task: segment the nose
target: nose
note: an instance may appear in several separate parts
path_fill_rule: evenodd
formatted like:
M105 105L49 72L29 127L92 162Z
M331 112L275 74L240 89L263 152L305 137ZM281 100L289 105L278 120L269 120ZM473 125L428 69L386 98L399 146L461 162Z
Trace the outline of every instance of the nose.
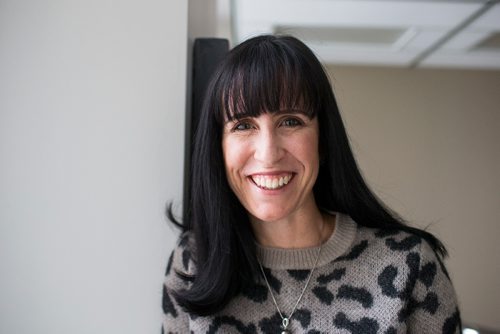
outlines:
M285 151L283 147L281 138L274 131L270 130L261 130L255 143L254 158L265 166L271 166L279 161L283 158Z

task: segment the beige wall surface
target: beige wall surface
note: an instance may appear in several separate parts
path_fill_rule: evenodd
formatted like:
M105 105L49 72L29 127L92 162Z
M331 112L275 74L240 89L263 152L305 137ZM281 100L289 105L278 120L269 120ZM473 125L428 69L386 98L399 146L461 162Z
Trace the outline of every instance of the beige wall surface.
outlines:
M447 262L458 295L464 322L500 329L500 319L497 314L500 309L500 244L497 239L500 234L500 71L482 71L420 69L416 70L379 68L330 67L329 72L354 151L364 175L377 194L390 206L415 225L428 228L440 238L448 248L450 256Z

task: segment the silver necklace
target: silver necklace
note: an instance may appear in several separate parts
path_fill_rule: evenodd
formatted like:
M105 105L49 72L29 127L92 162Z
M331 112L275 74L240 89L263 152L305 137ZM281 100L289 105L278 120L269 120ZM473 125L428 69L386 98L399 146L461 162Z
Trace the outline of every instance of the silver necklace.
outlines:
M262 265L260 261L258 261L261 271L275 306L282 320L282 326L283 330L280 334L288 334L292 332L287 329L290 323L290 320L295 312L296 309L306 290L308 286L314 271L316 269L318 261L319 260L322 248L322 243L320 243L319 249L313 267L310 272L304 287L291 312L289 316L287 317L284 316L279 307L273 293Z

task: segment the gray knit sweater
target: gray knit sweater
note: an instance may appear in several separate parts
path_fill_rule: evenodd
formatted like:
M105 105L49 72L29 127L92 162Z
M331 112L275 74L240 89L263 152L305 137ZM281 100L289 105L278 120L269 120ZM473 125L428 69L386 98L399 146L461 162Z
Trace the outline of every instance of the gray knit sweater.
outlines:
M289 329L293 333L317 334L321 333L382 334L411 333L459 333L460 319L455 293L445 268L427 243L419 237L403 232L387 232L359 226L348 216L337 214L336 228L329 240L323 245L320 258L309 285L290 322ZM187 287L190 283L183 280L175 271L195 274L195 268L190 258L189 245L183 238L170 257L166 275L163 299L164 322L162 333L281 333L281 319L263 280L235 297L221 312L208 317L191 316L182 310L171 296L170 291ZM301 292L318 253L318 248L296 249L282 249L258 247L257 251L278 304L283 313L289 314Z

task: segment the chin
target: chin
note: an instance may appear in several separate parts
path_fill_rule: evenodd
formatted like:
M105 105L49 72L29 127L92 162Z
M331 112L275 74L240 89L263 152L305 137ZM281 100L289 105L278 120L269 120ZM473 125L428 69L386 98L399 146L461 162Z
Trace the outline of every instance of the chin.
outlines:
M252 213L251 215L256 219L260 221L267 222L271 222L278 221L287 217L288 215L284 212L265 212L261 210L256 214Z

